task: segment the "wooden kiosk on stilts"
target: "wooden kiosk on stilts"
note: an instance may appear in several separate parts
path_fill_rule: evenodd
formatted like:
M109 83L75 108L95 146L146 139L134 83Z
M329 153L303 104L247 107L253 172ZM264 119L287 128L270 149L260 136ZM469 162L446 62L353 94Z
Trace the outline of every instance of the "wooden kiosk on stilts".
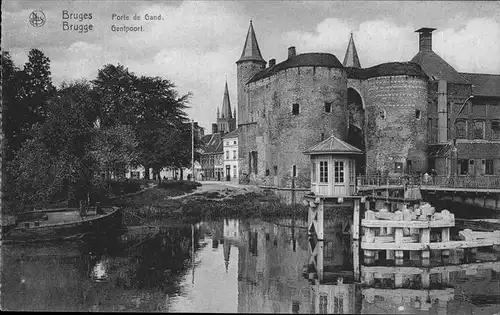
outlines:
M366 201L360 196L355 196L356 188L356 171L355 156L361 154L362 151L332 135L332 136L308 149L303 153L310 156L312 165L311 178L311 192L303 198L303 204L309 206L308 215L308 226L309 246L311 257L307 268L310 278L315 278L320 284L324 282L338 282L338 279L344 279L346 272L331 272L325 270L324 251L324 246L327 236L324 224L325 211L335 211L341 209L354 209L352 221L349 217L341 230L349 230L354 240L359 240L360 202ZM350 276L359 279L359 263L354 263L355 267ZM359 253L358 249L353 249L353 253Z

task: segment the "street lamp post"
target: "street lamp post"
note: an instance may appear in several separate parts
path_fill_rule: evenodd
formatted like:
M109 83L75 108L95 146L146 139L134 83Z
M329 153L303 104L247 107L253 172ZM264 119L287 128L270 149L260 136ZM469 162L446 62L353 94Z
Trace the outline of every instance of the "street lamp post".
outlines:
M193 181L195 181L194 176L195 178L194 161L194 119L192 119L192 157L191 161L192 167L192 175Z

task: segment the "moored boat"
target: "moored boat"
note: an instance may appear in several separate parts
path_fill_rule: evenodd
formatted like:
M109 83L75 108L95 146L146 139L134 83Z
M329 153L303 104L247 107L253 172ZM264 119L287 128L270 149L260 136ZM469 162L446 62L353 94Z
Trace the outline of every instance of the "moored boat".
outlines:
M64 208L35 210L18 214L15 225L11 228L3 232L2 239L16 241L36 241L59 240L80 238L88 234L103 234L114 231L121 226L121 210L117 207L97 207L85 212L77 208Z

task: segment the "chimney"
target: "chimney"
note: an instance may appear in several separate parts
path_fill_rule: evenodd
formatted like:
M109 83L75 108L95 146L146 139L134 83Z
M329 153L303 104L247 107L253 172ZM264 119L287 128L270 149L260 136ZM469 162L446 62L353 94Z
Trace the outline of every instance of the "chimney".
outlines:
M269 68L273 67L275 65L276 61L276 59L270 59L269 62Z
M433 28L426 28L425 27L414 31L419 33L419 51L432 51L432 32L437 29Z
M218 127L216 123L213 123L212 126L212 134L214 134L218 132Z
M296 56L296 51L295 46L292 46L288 48L288 59L292 58L292 57Z

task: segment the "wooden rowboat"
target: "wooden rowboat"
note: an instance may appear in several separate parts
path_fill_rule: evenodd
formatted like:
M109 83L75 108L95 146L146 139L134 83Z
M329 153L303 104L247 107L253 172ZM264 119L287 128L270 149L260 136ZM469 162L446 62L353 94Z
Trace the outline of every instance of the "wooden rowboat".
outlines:
M77 208L69 208L49 209L35 210L18 214L15 225L7 229L4 226L2 240L23 241L38 241L59 240L80 238L88 234L101 234L114 231L121 227L121 210L117 207L98 207L84 213Z

